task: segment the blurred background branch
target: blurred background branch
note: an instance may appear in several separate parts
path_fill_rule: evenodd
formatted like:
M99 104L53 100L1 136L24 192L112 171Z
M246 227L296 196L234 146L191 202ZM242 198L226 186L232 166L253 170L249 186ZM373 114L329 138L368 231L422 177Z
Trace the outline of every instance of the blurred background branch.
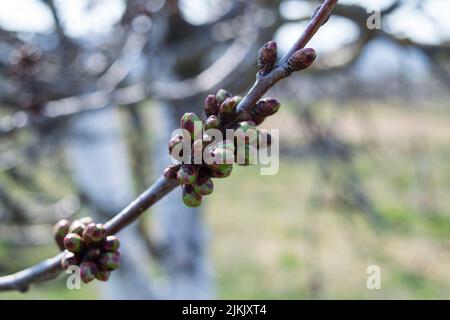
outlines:
M179 195L175 194L154 208L154 214L124 236L131 265L113 277L118 280L107 289L84 288L79 292L66 292L63 283L39 286L36 297L74 297L148 298L262 297L366 297L373 293L360 286L365 280L365 267L375 261L383 266L391 291L378 294L394 297L446 297L450 277L447 271L450 258L446 252L450 227L448 195L448 141L449 25L442 13L449 10L447 2L438 0L384 1L378 8L369 0L340 1L330 21L310 44L319 54L315 67L272 90L284 102L278 118L264 123L265 127L281 128L281 159L279 174L270 178L257 176L251 169L238 170L201 212L179 206ZM44 252L49 255L56 252L43 231L62 216L96 215L103 222L129 202L145 185L149 185L167 164L166 143L182 112L199 110L204 96L223 86L235 93L254 82L256 51L273 35L282 53L287 51L295 34L304 29L318 2L297 0L271 1L98 0L56 1L22 0L1 4L0 17L0 274L7 274L39 260ZM380 12L381 28L368 29L367 20L375 13ZM146 281L133 282L131 274L138 274ZM285 190L295 190L294 197L286 195ZM32 243L42 250L27 250ZM242 201L253 197L262 203ZM149 265L137 270L132 265Z

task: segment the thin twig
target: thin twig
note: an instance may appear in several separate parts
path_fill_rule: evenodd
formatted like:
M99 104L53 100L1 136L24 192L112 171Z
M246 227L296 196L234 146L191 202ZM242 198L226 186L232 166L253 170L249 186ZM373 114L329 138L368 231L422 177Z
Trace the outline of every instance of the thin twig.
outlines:
M318 11L310 21L305 30L288 52L282 57L275 68L265 76L258 76L256 82L250 90L244 97L237 107L238 115L238 121L251 120L250 111L259 99L273 86L280 80L289 76L290 74L286 65L288 60L294 52L305 47L306 45L320 28L328 19L334 6L337 4L338 0L325 0Z
M247 119L251 109L264 94L270 88L278 81L289 76L290 72L286 70L286 63L291 55L299 49L303 48L327 19L331 11L336 4L338 0L325 0L320 9L309 23L306 29L287 54L281 58L276 68L266 75L258 77L255 83L238 106L238 118ZM143 212L174 189L178 184L177 182L161 177L149 188L119 213L105 224L108 234L115 234L137 219ZM9 276L0 277L0 291L9 290L13 290L26 291L30 284L54 278L62 269L60 263L66 252L63 252L58 255L41 263Z

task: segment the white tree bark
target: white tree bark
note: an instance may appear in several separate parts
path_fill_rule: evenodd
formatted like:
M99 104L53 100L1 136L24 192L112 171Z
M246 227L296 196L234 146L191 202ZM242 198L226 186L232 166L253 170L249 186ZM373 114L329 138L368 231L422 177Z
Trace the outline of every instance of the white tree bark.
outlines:
M115 108L106 108L101 110L82 114L71 120L69 127L69 138L66 148L68 161L71 165L74 180L81 191L94 203L95 207L109 216L94 215L95 220L102 222L122 209L134 198L133 185L133 180L130 163L125 141L122 135L119 111ZM103 298L112 299L149 299L154 298L151 286L149 268L149 255L144 242L137 229L136 222L118 234L121 241L121 267L113 272L109 281L100 285Z

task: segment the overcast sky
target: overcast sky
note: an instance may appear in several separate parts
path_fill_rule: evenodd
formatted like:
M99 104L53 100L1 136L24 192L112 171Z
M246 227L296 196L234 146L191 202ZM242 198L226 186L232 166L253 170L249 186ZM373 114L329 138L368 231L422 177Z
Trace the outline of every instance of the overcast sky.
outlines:
M432 0L424 7L426 15L417 12L413 5L414 1L391 17L380 20L383 24L396 33L411 37L415 40L426 43L437 43L441 41L450 39L450 0ZM113 23L117 21L124 9L124 2L120 0L106 0L98 1L99 5L89 12L84 9L89 0L57 0L58 7L62 15L65 27L71 36L80 37L94 33L100 34L108 31ZM37 0L11 0L0 2L0 25L4 28L13 30L39 32L45 33L51 31L53 27L53 20L47 7ZM311 45L319 50L331 50L343 42L350 41L357 36L355 27L345 19L336 17L325 26L327 32L321 32L312 40ZM201 23L208 20L209 15L217 9L219 3L222 7L227 0L182 0L181 4L187 18L195 23ZM293 19L297 16L303 16L310 13L313 8L303 1L287 1L281 9L283 14ZM298 34L305 25L300 23L292 23L285 26L277 36L281 49L291 45L290 40ZM392 0L339 0L343 3L358 3L370 8L378 9L390 4ZM209 2L209 6L204 5Z

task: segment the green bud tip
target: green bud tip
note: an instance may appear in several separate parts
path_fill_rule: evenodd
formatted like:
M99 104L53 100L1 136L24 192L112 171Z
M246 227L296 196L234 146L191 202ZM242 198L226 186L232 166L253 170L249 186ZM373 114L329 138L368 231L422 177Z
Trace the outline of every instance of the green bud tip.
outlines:
M216 100L218 104L218 105L222 104L222 103L225 99L233 97L232 96L232 94L226 90L224 89L220 89L216 94Z
M117 269L120 265L120 254L119 250L114 252L107 252L102 254L98 260L99 264L101 270L105 270L110 271Z
M64 219L59 221L58 221L53 228L54 238L55 241L61 251L64 250L64 238L67 234L69 230L70 224L69 220Z
M220 119L215 115L210 115L206 120L205 125L205 129L215 129L219 128L220 124Z
M62 219L56 223L53 230L55 237L62 238L68 233L70 225L70 221L69 221L66 219Z
M194 185L194 191L198 194L202 196L205 196L210 194L213 192L214 186L212 179L208 175L204 174L201 178L200 176L198 180Z
M83 233L83 238L87 244L95 243L98 243L103 240L104 237L106 232L104 226L101 224L90 223L85 229Z
M208 165L208 167L210 171L210 176L214 178L223 178L227 177L231 174L233 167L233 165L231 164L215 164L211 165Z
M193 165L182 165L178 171L177 173L177 177L178 181L182 184L192 184L195 182L197 175L197 170L195 166Z
M111 236L107 236L104 241L102 246L105 251L109 252L113 252L118 250L120 246L120 241L116 236L110 235Z
M201 204L202 196L195 192L193 186L191 185L183 185L182 188L182 199L186 206L191 207L197 207Z
M90 260L94 260L100 257L101 253L102 253L100 248L98 247L90 247L86 250L85 257L88 258Z
M252 111L252 116L257 117L266 117L270 116L274 114L278 111L280 107L280 103L277 99L273 98L264 98L266 99L259 100L255 107Z
M80 220L76 220L70 225L69 229L69 233L75 233L81 236L83 233L85 226Z
M235 97L228 98L224 100L220 106L219 111L219 116L221 120L225 120L227 121L233 118L236 114L237 107L240 102L243 99L239 96L233 96Z
M84 242L80 235L79 235L75 233L68 233L64 238L64 247L69 251L75 253L80 253L84 247Z
M193 139L197 138L200 134L203 126L200 119L196 114L192 113L185 113L182 117L180 123L182 128L188 131Z
M85 283L87 283L95 279L95 277L99 270L98 266L93 262L89 261L83 261L80 265L80 272L81 280Z
M221 103L219 111L221 116L228 116L234 114L237 104L237 99L236 99L233 97L229 98L227 98Z

